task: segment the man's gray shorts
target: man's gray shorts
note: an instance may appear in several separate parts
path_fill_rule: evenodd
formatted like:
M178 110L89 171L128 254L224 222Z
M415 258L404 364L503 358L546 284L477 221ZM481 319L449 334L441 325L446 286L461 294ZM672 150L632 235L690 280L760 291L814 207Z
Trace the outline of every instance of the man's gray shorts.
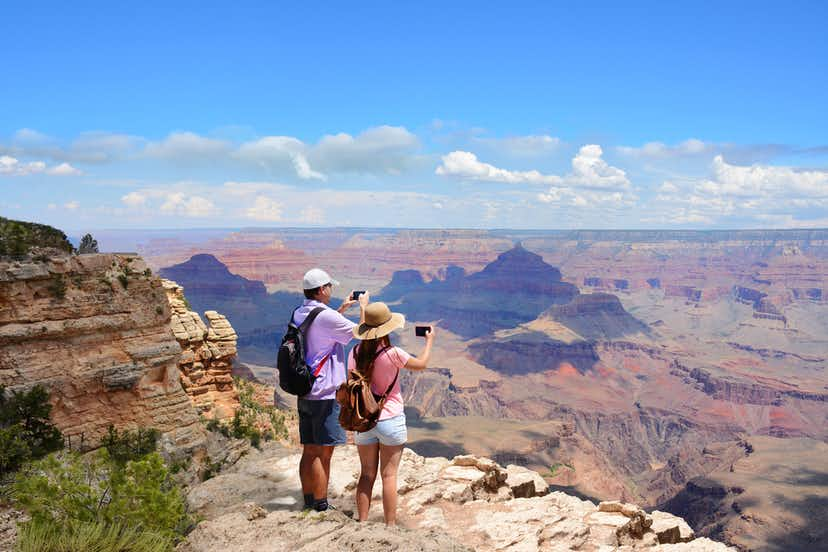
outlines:
M300 444L306 445L324 445L329 446L346 444L346 433L339 423L338 419L341 408L335 399L321 400L308 400L299 398L298 403Z

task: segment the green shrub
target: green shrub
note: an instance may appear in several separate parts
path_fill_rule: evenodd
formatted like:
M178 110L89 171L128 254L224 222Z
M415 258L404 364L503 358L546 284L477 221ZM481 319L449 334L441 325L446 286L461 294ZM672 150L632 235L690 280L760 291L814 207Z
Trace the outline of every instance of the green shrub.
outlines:
M99 253L97 241L93 238L91 234L87 233L82 238L80 244L78 248L78 253L82 254L91 253Z
M254 398L255 389L251 383L241 378L234 378L234 385L238 393L240 405L229 422L222 422L214 418L206 421L206 428L210 431L216 431L221 433L225 436L241 439L248 439L254 447L259 448L263 439L267 441L277 438L287 438L288 434L284 414L274 407L260 404Z
M123 289L127 289L128 285L128 277L127 275L122 273L123 274L118 274L117 277L118 281L122 284Z
M102 439L101 444L107 451L111 460L120 465L124 465L130 461L140 459L155 451L160 434L158 430L151 428L147 429L141 428L135 431L126 430L119 432L114 426L110 425L106 436Z
M119 527L127 527L141 531L149 529L170 540L180 537L190 525L183 499L160 455L151 453L138 460L131 460L122 466L110 459L107 449L103 448L84 456L71 451L52 454L32 464L25 474L20 474L14 484L14 496L18 504L26 510L34 522L54 525L60 527L77 522L96 523Z
M47 225L8 219L0 216L0 256L7 255L18 257L24 256L34 247L56 249L68 253L73 252L73 247L63 232L57 229Z
M63 438L60 432L49 420L52 406L48 402L48 393L44 387L38 385L27 391L13 391L8 395L4 386L0 386L0 479L17 470L28 460L40 458L51 452L63 447Z
M64 279L62 274L54 274L51 279L48 289L53 296L59 299L63 299L65 297L67 286Z
M170 552L174 549L172 542L164 536L151 530L137 530L133 528L97 522L79 522L75 521L60 525L51 522L31 521L20 525L16 547L16 552Z

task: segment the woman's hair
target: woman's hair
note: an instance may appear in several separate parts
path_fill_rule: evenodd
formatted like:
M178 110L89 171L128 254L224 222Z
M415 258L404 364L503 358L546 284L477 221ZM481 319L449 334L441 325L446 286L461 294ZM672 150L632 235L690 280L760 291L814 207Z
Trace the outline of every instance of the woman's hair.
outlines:
M390 347L390 337L387 335L376 339L362 340L356 347L355 355L356 363L356 369L366 380L370 382L372 378L374 365L374 361L383 348Z

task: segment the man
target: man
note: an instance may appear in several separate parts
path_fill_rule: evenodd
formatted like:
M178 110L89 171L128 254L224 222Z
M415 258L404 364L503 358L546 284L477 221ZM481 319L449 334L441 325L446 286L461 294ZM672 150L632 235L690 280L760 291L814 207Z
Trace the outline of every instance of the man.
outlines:
M328 510L327 494L331 459L334 447L346 443L346 434L339 424L338 418L340 409L335 397L337 387L346 380L346 371L344 346L352 339L355 323L344 317L343 313L356 303L350 294L337 311L328 306L332 296L332 287L340 284L321 269L315 268L308 271L303 277L304 303L294 312L294 323L299 326L312 310L318 307L324 308L313 321L306 335L306 362L315 371L322 366L310 392L306 395L298 398L299 430L303 452L300 464L300 477L304 498L304 509ZM360 303L367 303L367 293L360 297Z

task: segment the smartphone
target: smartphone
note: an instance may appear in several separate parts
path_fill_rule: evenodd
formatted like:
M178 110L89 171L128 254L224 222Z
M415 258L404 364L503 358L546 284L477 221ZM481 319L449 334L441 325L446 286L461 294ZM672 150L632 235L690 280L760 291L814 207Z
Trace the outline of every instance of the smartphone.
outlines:
M351 300L358 300L359 296L365 293L365 290L355 291L357 290L353 291L351 298Z
M431 326L415 326L415 335L419 337L425 337L427 332L431 330Z

